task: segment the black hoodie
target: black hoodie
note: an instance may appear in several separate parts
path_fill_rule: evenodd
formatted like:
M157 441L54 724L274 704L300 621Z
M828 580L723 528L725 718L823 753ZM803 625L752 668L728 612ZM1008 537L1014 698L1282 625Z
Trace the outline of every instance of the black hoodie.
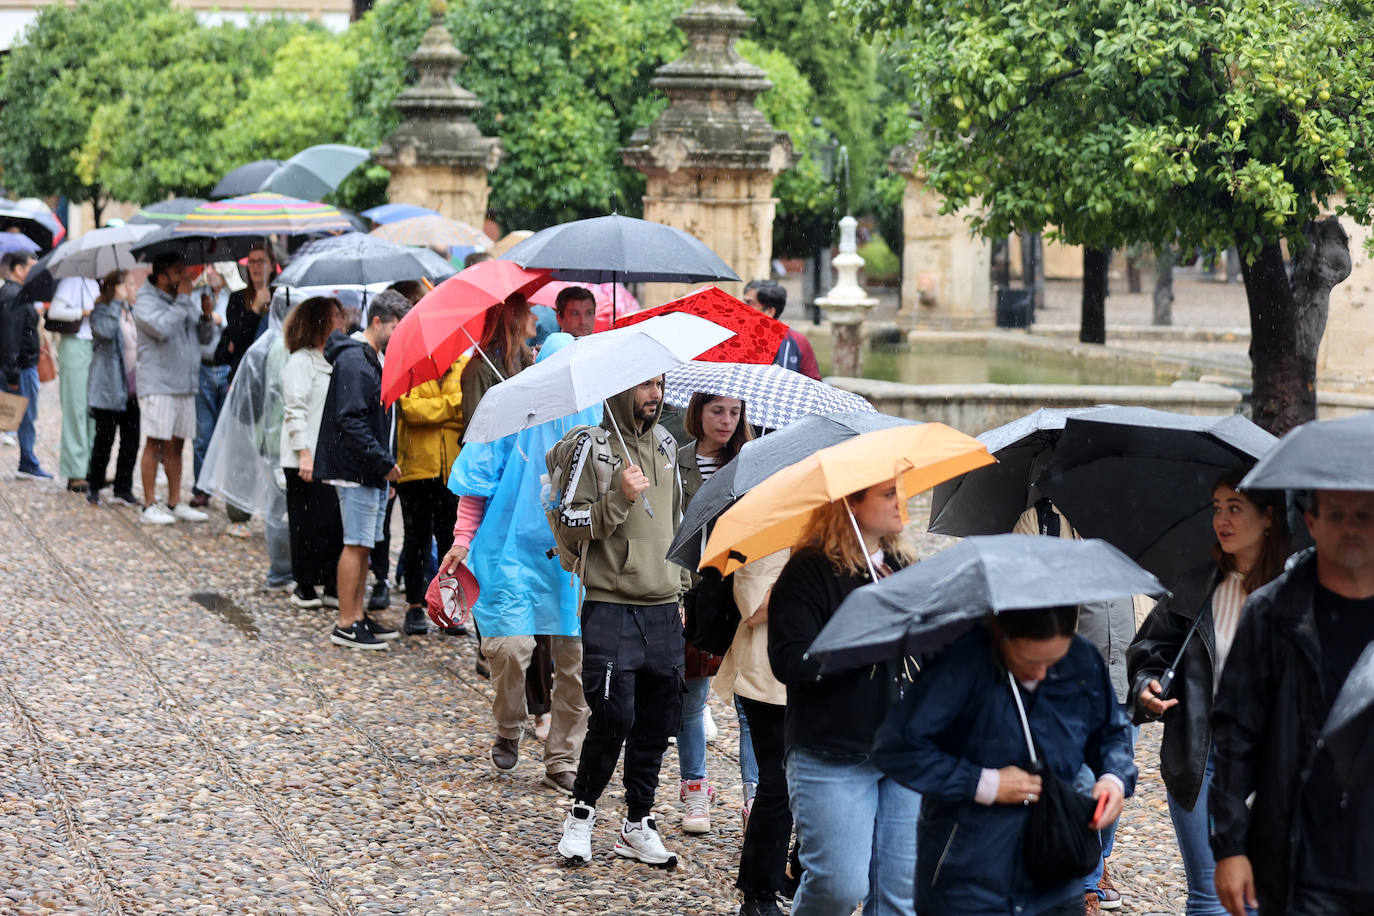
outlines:
M343 480L378 489L388 486L386 476L395 464L391 443L391 413L381 405L381 364L371 344L335 331L326 342L323 355L333 366L315 453L314 477L320 481Z

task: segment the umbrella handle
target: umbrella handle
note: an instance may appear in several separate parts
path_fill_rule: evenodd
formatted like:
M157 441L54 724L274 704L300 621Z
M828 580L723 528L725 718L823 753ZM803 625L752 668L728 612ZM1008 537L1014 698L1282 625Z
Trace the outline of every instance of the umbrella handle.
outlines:
M859 543L860 550L865 559L872 581L877 582L879 578L871 557L868 552L862 536L861 530L846 498L842 497L845 508Z
M478 343L472 336L464 325L462 330L472 344L474 348L488 366L497 376L500 381L505 381L506 379L489 358L482 349Z
M604 415L610 418L615 432L626 455L627 465L629 461L629 451L620 429L612 411L607 403L603 401ZM654 514L649 501L647 493L641 495L642 504L647 514L650 518L654 518Z

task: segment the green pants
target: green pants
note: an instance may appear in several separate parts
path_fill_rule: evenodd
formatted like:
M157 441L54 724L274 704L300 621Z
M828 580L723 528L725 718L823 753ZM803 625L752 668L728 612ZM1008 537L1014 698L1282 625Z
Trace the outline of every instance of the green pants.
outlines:
M72 480L86 478L89 467L91 446L94 438L94 422L87 409L87 380L92 357L92 342L69 334L62 334L57 349L59 368L59 389L62 418L59 471L59 476Z

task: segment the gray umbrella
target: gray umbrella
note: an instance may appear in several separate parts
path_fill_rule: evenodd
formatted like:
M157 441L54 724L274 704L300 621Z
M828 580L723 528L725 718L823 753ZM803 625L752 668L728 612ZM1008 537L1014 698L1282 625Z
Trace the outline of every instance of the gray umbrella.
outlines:
M1099 540L1077 540L1006 534L968 539L877 582L852 591L820 633L807 654L820 657L823 671L853 668L910 655L922 655L944 647L989 615L1110 600L1136 594L1161 595L1166 592L1160 582L1111 545Z
M262 159L241 166L226 174L210 193L210 197L215 200L241 196L257 192L263 189L263 184L284 163L277 159Z
M1033 500L1032 486L1044 469L1068 418L1114 408L1099 406L1073 409L1043 408L977 436L998 461L938 485L932 492L929 531L936 533L958 536L1002 534L1010 532L1021 514Z
M1036 482L1081 536L1107 540L1170 585L1181 574L1206 562L1215 537L1211 524L1211 492L1217 478L1225 471L1248 467L1274 447L1276 439L1244 417L1233 415L1223 417L1182 415L1138 407L1121 407L1069 418L1045 475Z
M910 425L916 422L879 413L862 412L815 415L804 417L777 431L746 443L736 457L716 471L694 496L684 514L675 537L667 552L667 559L691 570L699 568L703 534L713 521L748 491L771 475L819 450L839 443L858 435L895 426Z
M1321 745L1331 755L1338 777L1348 784L1367 775L1374 764L1374 643L1366 647L1347 677L1321 731Z
M397 245L362 233L355 232L312 240L298 250L289 265L274 281L274 285L296 287L342 285L365 285L427 279L436 284L457 272L448 261L430 250Z
M252 190L269 191L309 201L319 200L333 192L347 176L370 157L370 152L364 148L339 144L320 144L306 149L293 156L268 175L260 187Z
M1269 453L1262 458L1240 484L1245 489L1340 490L1374 490L1374 411L1340 419L1307 423L1288 432Z

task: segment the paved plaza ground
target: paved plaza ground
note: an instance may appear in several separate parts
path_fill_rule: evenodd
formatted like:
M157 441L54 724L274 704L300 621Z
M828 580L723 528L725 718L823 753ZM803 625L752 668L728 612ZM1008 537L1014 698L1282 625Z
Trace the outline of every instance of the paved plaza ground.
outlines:
M515 778L495 776L486 758L491 739L488 684L474 673L474 641L440 636L402 639L388 654L355 653L329 645L327 612L294 610L283 593L262 590L265 562L259 524L247 540L228 537L222 511L202 525L140 526L132 508L90 505L58 485L13 479L16 449L0 448L0 593L10 645L0 655L0 913L471 914L727 914L738 906L732 887L741 839L735 726L724 703L710 701L722 734L709 753L710 779L723 789L710 836L689 839L679 831L675 752L666 758L658 811L666 841L683 859L676 872L665 873L612 856L613 818L623 815L618 780L603 801L593 864L575 871L559 866L553 853L567 800L541 785L530 736ZM1140 786L1127 808L1113 865L1131 914L1183 913L1184 882L1156 769L1158 729L1140 735ZM59 413L54 382L42 392L39 449L45 467L56 467ZM927 554L947 540L927 535L920 543ZM381 615L399 627L401 607Z

